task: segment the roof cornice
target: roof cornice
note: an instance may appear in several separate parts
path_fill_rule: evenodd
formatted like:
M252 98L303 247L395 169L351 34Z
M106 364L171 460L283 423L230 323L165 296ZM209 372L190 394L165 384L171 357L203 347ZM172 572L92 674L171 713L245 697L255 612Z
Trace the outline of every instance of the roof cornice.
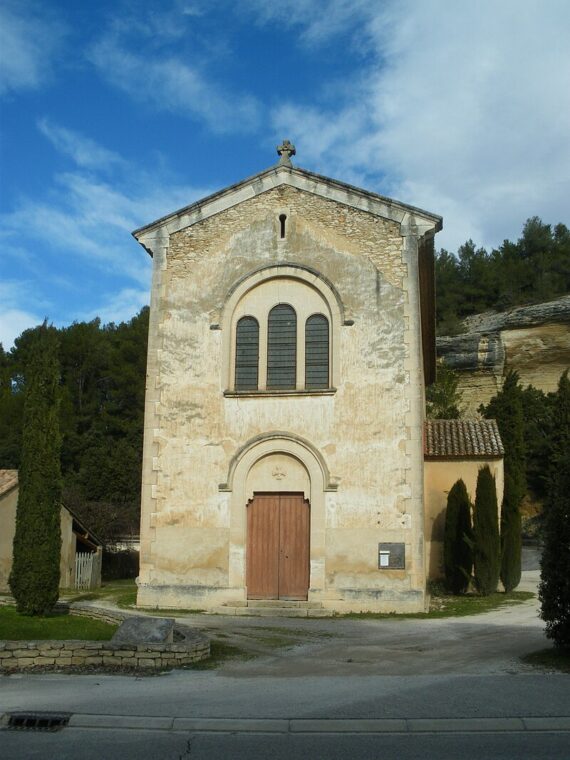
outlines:
M432 213L387 197L296 167L276 165L210 195L138 229L132 233L151 255L156 244L163 245L165 237L265 192L280 186L287 185L332 200L395 222L405 227L411 225L417 235L433 234L442 229L442 218Z

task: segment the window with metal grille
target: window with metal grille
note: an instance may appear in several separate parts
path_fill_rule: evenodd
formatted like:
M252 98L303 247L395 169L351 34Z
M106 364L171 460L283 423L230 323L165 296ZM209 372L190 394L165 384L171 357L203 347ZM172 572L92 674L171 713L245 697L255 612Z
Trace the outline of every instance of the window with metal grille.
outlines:
M250 316L240 318L237 324L236 335L235 390L258 390L259 341L259 325L256 319Z
M271 309L268 320L267 376L267 388L273 390L296 389L296 313L290 305L284 304L279 304Z
M320 314L314 314L307 319L305 327L305 388L310 389L320 389L329 387L329 323L327 318Z

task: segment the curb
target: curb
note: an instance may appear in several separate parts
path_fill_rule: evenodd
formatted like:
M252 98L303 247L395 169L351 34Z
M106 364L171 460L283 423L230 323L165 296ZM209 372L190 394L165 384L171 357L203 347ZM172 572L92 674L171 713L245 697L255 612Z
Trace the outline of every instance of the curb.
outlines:
M228 733L258 733L301 734L362 733L379 734L394 733L413 734L436 733L523 733L546 732L570 732L570 716L547 717L463 718L373 719L270 719L179 717L102 715L98 714L73 714L69 721L69 728L153 730Z

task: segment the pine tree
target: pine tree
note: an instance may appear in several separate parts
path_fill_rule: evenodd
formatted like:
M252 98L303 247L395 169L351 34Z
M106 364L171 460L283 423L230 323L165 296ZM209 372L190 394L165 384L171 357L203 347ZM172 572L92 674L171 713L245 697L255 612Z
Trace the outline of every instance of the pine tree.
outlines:
M539 596L541 603L541 617L546 623L546 635L553 640L556 647L570 651L570 381L567 370L561 377L555 400L555 418L558 425L553 436L552 455L552 467L547 486L547 498L545 506L544 545L541 563L541 580L539 588Z
M60 575L61 533L60 526L61 493L59 413L59 372L57 331L45 322L34 333L28 349L25 364L25 391L21 462L19 472L19 493L13 554L13 565L9 583L19 611L31 615L40 615L49 612L57 601Z
M449 367L444 360L440 359L437 363L436 372L436 381L426 389L426 413L428 418L435 419L457 419L461 417L463 412L462 403L462 393L459 389L460 378L458 372Z
M472 548L473 540L469 498L464 481L460 479L453 486L448 494L445 525L444 544L444 565L446 585L453 594L465 593L468 587L473 565L473 552Z
M518 374L512 370L507 373L501 390L484 409L485 417L496 419L505 451L504 464L504 491L501 515L501 571L500 576L506 592L510 592L519 584L521 575L521 523L520 506L526 490L524 427L522 395Z
M495 479L487 465L479 470L477 479L473 529L474 535L474 577L476 587L480 594L487 595L495 592L498 584L500 568L500 540L498 526L498 509Z

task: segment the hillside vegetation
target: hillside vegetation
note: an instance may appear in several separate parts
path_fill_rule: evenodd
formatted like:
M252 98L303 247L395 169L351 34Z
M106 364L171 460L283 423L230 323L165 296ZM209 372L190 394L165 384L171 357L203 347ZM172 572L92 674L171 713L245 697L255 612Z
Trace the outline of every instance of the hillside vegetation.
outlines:
M461 332L461 319L489 310L501 311L516 306L548 301L570 292L570 230L563 224L558 224L552 229L551 225L544 224L537 216L527 221L517 242L506 240L497 248L489 252L469 240L454 254L443 249L436 255L436 308L437 330L439 335L452 335Z

